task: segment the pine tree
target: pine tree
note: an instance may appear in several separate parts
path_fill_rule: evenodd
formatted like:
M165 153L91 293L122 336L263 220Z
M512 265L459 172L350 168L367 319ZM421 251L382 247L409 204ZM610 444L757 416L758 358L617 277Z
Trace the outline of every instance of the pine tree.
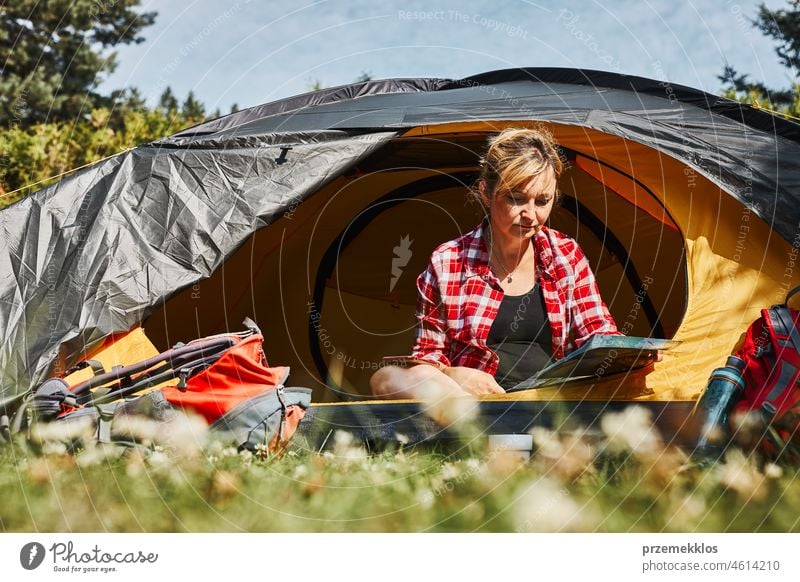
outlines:
M784 66L793 70L796 77L800 68L800 0L789 0L790 10L770 10L762 3L759 7L759 13L753 24L766 36L771 38L779 44L774 50Z
M93 108L109 104L109 98L100 95L95 91L104 74L114 71L116 53L108 49L113 46L141 42L140 31L154 22L155 12L140 13L134 10L141 0L14 0L0 4L0 121L1 125L26 127L38 121L74 120L79 115L87 116Z
M179 105L177 99L168 85L159 98L159 107L164 110L165 113L169 115L174 115L178 111Z
M751 21L753 26L777 43L775 51L782 65L788 68L795 80L791 87L782 89L770 88L762 83L750 80L748 74L741 74L732 66L726 63L723 72L718 79L724 83L724 96L759 106L763 106L800 117L800 0L788 0L789 9L770 10L762 2L755 19Z
M190 91L187 96L182 106L181 112L184 118L197 122L202 121L205 117L205 109L203 104L197 100L192 90Z

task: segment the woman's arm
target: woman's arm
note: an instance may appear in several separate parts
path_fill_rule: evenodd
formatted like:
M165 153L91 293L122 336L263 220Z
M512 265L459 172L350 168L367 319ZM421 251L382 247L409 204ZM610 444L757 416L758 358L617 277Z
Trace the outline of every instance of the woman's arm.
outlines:
M464 367L452 367L449 359L446 355L448 350L447 327L439 284L439 279L436 268L432 262L424 272L417 279L418 294L417 317L419 322L412 356L419 360L436 365L447 377L453 380L465 391L474 395L493 394L501 394L505 392L490 374L480 370Z
M445 355L447 351L447 326L439 286L439 276L432 261L423 273L419 275L416 282L418 291L416 316L418 321L415 341L411 357L436 365L443 370L451 364L449 358Z
M593 273L586 257L579 245L575 243L572 261L575 284L570 302L572 323L570 332L576 347L580 347L583 343L596 334L613 335L622 335L618 330L614 320L602 298Z

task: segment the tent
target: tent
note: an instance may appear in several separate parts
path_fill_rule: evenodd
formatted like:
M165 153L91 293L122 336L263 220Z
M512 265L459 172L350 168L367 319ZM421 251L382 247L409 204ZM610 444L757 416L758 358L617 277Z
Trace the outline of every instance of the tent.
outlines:
M542 123L554 133L570 166L558 184L565 196L551 218L552 226L576 238L589 256L605 300L625 334L674 338L683 343L653 368L626 377L514 395L518 399L606 399L671 401L696 399L713 368L722 364L760 308L779 301L800 279L796 267L800 237L800 124L684 86L618 74L574 69L510 69L462 79L401 79L365 82L306 94L247 109L197 126L88 167L0 212L2 289L0 314L2 395L17 394L139 326L157 350L203 335L237 329L244 316L252 316L265 332L269 361L291 367L291 384L313 387L316 402L365 399L369 377L385 355L407 354L413 337L415 280L436 245L476 226L482 210L466 198L486 137L504 127Z

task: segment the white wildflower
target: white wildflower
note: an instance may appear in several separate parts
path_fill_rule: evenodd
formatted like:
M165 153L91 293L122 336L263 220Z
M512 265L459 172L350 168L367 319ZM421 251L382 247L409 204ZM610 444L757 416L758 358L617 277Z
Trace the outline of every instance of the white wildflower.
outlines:
M337 451L336 456L341 460L352 462L361 461L367 458L367 453L364 448L357 446L351 446Z
M241 450L238 454L240 460L244 466L249 466L252 464L254 456L252 452L246 449Z
M740 449L731 449L726 455L725 462L716 466L714 470L714 476L721 485L736 492L741 499L746 501L763 499L766 492L764 486L765 477L758 470L752 460L747 458Z
M270 457L270 453L269 446L263 443L260 443L255 446L255 456L260 460L266 459Z
M601 419L601 427L607 438L612 450L623 451L630 451L638 456L649 456L657 453L664 447L660 436L651 423L651 413L646 409L640 406L629 406L619 413L610 412L605 414Z
M537 448L537 454L541 454L548 458L558 458L563 454L564 448L559 437L555 432L543 427L537 426L532 429L531 433L533 441Z
M352 433L345 431L341 430L337 430L334 435L334 447L347 447L351 445L354 439Z
M703 516L707 509L706 501L702 495L690 494L683 498L683 499L676 511L678 513L692 519L697 519Z
M774 479L779 479L783 476L784 472L780 466L773 463L769 463L765 466L764 471L767 478Z
M730 424L732 431L732 439L740 446L747 448L753 447L762 439L765 432L765 424L762 415L757 411L735 411L731 416Z
M148 463L151 467L159 469L172 467L173 463L169 456L165 452L161 451L153 451L150 455L146 457Z
M209 443L206 449L207 454L216 456L220 455L225 446L220 440L216 439L212 439Z
M55 456L64 455L67 453L67 449L66 444L62 442L52 441L47 441L42 444L42 453L45 455Z
M76 462L78 466L85 467L111 461L120 457L125 450L125 447L108 444L102 444L89 448L78 456Z
M563 436L545 429L533 429L533 440L537 445L537 450L534 459L534 463L544 474L553 476L564 482L571 482L583 474L594 471L593 463L595 456L595 452L593 448L581 433L574 433Z
M354 443L354 437L352 433L346 431L338 430L334 436L334 447L333 451L335 456L340 460L353 461L358 461L364 459L367 455L365 450L360 446Z
M143 445L147 446L154 442L158 437L161 423L139 415L121 415L113 421L112 428L114 436L137 442Z
M181 457L191 458L201 453L208 440L208 426L203 418L195 415L188 415L178 414L169 422L160 423L157 437L157 441L172 450Z
M569 493L556 482L545 477L541 477L529 485L518 499L513 509L515 517L517 531L542 532L593 531L598 525L600 520L597 511L590 507L578 503Z
M707 506L706 501L703 495L691 493L687 494L681 491L676 490L672 496L670 505L667 513L668 517L668 527L674 531L687 531L695 529L699 521L703 518L707 511Z
M459 476L461 472L455 464L449 462L445 462L442 466L441 475L444 480L454 479Z
M66 443L92 435L94 432L94 421L88 415L71 420L67 420L47 422L37 422L32 425L30 433L32 441L38 444L49 442L57 442Z
M416 497L417 503L424 509L429 509L434 505L435 501L435 497L432 491L428 489L421 489L417 492Z

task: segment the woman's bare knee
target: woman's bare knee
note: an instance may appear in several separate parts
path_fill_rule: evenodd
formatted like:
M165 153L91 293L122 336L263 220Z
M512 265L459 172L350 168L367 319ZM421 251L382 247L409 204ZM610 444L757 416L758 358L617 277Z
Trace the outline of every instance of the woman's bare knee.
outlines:
M387 366L377 371L370 379L370 386L374 395L385 398L420 398L433 385L439 387L433 392L449 391L457 393L461 392L458 386L442 372L434 366L421 364L407 368L392 366Z
M438 372L434 367L425 365L415 365L411 367L386 366L374 373L370 379L370 386L374 395L385 398L413 398L416 386L425 381Z
M374 396L387 397L393 392L392 386L396 383L395 374L392 366L386 366L376 371L370 378L370 388Z

